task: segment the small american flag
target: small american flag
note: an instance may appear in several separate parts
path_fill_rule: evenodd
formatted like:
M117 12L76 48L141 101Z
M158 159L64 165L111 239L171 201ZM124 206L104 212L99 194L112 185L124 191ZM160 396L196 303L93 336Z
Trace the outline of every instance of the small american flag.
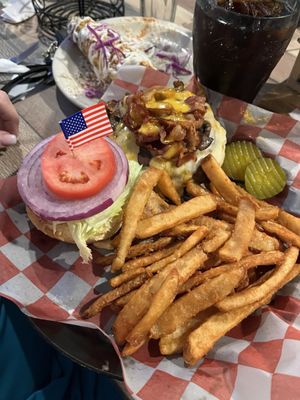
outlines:
M60 125L66 139L71 149L78 147L83 144L93 140L110 134L113 132L112 127L106 112L105 104L104 102L100 102L76 113L60 121Z

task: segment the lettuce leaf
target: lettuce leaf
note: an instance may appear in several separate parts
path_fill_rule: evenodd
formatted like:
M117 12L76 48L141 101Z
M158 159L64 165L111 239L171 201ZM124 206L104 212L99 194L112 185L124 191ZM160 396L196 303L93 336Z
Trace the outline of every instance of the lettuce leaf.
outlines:
M68 227L74 241L79 249L82 258L84 262L89 262L92 258L91 250L86 243L92 242L110 237L117 232L121 225L122 219L122 209L141 171L142 167L138 162L131 160L129 163L129 178L124 190L117 200L109 207L105 210L91 217L80 220L67 222Z

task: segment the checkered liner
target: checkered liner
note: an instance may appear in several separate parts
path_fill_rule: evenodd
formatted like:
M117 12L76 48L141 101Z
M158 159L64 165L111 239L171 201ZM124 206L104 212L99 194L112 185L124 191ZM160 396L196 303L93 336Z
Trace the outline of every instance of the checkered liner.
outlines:
M272 303L253 314L222 338L208 355L193 368L184 368L182 357L161 357L154 342L143 347L132 357L122 360L125 380L129 390L136 399L151 400L155 398L176 400L181 398L187 400L211 399L230 400L277 399L287 398L291 400L300 398L300 366L297 355L300 351L300 279L296 279L281 290ZM109 335L113 316L105 309L101 316L101 322L97 316L89 324L80 320L78 310L99 292L105 292L110 269L90 264L82 264L75 246L52 240L33 228L26 217L25 208L17 192L15 176L0 182L0 294L14 301L25 314L40 318L91 326L103 329ZM300 123L286 116L276 115L239 101L210 92L210 101L218 117L225 125L230 137L254 139L265 153L275 157L286 171L290 189L276 200L285 208L296 212L296 203L299 198L300 182L299 166L300 156ZM140 87L150 87L153 82L164 85L168 83L168 75L138 68L132 76L132 81L116 80L110 90L110 95L136 90Z

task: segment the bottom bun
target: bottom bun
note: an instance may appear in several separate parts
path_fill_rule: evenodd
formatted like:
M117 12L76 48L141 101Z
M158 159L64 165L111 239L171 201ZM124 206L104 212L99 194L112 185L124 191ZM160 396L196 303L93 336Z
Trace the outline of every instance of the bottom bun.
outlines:
M56 225L56 228L54 232L53 227L53 223L38 216L28 207L26 207L27 214L29 218L35 227L42 232L48 236L55 239L63 241L69 243L75 243L69 230L67 223L60 223Z

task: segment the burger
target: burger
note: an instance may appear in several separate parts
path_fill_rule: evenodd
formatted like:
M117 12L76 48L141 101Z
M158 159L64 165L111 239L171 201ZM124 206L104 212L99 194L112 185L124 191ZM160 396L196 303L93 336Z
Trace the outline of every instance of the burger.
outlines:
M186 89L181 81L174 81L174 87L155 87L126 96L122 101L117 102L113 101L108 104L111 120L114 125L113 139L120 145L129 159L137 160L155 167L166 170L174 181L176 187L181 192L184 185L198 170L202 159L211 153L221 166L225 158L226 131L215 118L213 112L204 95L197 95Z
M225 152L226 136L225 131L215 119L213 113L204 96L198 96L187 90L180 82L176 82L173 88L156 87L127 96L121 102L111 102L107 105L114 132L109 138L95 139L71 151L62 132L39 143L24 159L18 173L18 190L25 204L28 215L35 227L50 237L67 242L76 244L84 261L89 262L92 257L89 244L112 237L120 228L122 220L122 211L143 166L148 164L167 171L172 178L179 192L183 189L186 182L198 171L201 161L207 154L212 153L219 164L223 163Z
M83 261L88 262L93 258L88 244L109 238L120 229L122 218L122 209L141 170L142 166L135 161L128 161L123 151L115 142L108 138L96 139L71 151L62 132L38 144L24 159L18 172L17 181L19 192L25 204L28 217L36 228L51 237L62 241L76 244L80 252Z

